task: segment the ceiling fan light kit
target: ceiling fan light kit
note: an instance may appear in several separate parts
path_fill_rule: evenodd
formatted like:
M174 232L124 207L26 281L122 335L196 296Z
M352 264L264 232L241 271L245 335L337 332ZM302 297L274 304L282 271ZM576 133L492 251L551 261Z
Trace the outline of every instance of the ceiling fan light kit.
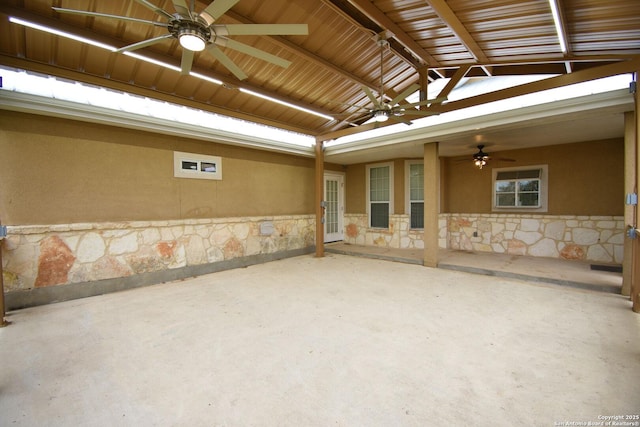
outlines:
M474 159L474 165L480 169L482 169L486 164L487 163L486 160L480 158Z
M206 43L205 38L201 35L199 31L189 28L185 28L180 31L178 37L181 46L186 49L196 52L201 51L205 49Z
M379 111L375 111L374 116L375 117L373 117L376 122L383 122L387 121L389 117L388 118L387 112L382 110L377 110Z
M487 163L488 158L489 160L489 156L487 153L483 152L484 145L479 145L477 146L479 150L479 151L473 155L473 160L474 164L478 169L482 169Z

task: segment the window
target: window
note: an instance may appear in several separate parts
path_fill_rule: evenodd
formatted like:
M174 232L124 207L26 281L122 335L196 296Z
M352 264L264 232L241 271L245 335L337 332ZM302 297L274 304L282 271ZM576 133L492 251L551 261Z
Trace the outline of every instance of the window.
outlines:
M389 228L389 217L392 210L393 168L392 164L367 165L367 200L369 211L369 225L373 228Z
M409 215L410 219L410 229L424 229L424 165L422 161L406 161L405 165L406 175L406 211Z
M529 211L546 211L547 199L547 165L533 166L525 168L502 168L493 170L494 179L493 200L493 204L494 210L504 210L502 209Z
M218 180L222 180L222 164L221 157L189 153L174 152L174 177L183 178L205 179Z

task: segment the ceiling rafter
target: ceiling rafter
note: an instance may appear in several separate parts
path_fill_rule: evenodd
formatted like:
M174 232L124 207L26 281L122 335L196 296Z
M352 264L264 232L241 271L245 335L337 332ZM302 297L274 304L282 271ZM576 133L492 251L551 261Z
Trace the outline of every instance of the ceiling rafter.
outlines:
M457 85L460 81L467 73L471 67L468 65L466 66L461 66L450 79L448 83L445 86L440 92L438 96L440 98L444 97L448 97L450 93Z
M426 3L428 3L434 11L450 29L480 65L489 63L489 59L481 48L476 42L474 38L468 31L453 11L444 0L426 0Z
M381 10L376 7L368 0L347 0L354 6L384 29L392 33L394 38L397 40L419 60L423 65L427 65L431 68L439 66L439 62L432 56L396 24L384 14Z
M431 109L439 113L443 113L505 99L569 85L621 74L633 72L640 68L640 57L627 61L623 61L591 68L574 72L570 74L565 74L512 87L443 104L435 106Z
M500 67L505 68L520 67L529 71L518 74L557 74L566 72L566 63L570 62L573 66L580 65L582 69L596 67L610 63L632 60L638 57L637 55L619 55L579 56L563 57L556 55L544 58L520 60L491 61L487 64L467 64L470 68L468 75L475 69L482 69L481 74L473 73L474 77L479 75L486 76L490 70L491 75L504 75L504 73L500 73ZM443 78L451 77L460 67L454 66L439 68Z
M351 22L357 27L373 36L381 33L386 30L352 4L346 0L321 0L323 4L329 7ZM411 67L417 68L422 65L418 60L418 58L410 52L400 43L393 39L388 40L391 51Z

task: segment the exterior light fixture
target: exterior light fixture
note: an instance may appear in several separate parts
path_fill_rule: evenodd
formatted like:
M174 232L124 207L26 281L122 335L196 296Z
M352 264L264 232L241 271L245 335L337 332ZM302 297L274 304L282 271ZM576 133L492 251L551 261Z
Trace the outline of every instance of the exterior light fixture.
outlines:
M566 33L561 13L557 0L549 0L549 2L559 42L561 50L565 55L568 52L567 47Z
M374 113L374 121L379 122L383 122L387 121L389 117L388 116L386 112L381 110L379 110Z
M484 145L479 145L477 146L479 150L479 151L473 155L473 160L474 164L478 169L482 169L487 163L488 158L489 160L489 155L484 152L483 151Z
M480 158L474 159L474 165L480 169L482 169L486 164L487 163L486 160Z

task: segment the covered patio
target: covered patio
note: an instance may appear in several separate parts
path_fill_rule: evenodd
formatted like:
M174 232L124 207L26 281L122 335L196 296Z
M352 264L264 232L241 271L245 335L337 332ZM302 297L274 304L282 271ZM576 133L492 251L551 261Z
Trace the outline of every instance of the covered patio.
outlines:
M640 322L628 299L619 295L506 278L328 253L323 259L307 255L128 291L9 312L12 327L1 329L0 425L149 425L412 426L432 425L551 426L558 422L597 422L610 415L637 415L640 374L637 368Z

